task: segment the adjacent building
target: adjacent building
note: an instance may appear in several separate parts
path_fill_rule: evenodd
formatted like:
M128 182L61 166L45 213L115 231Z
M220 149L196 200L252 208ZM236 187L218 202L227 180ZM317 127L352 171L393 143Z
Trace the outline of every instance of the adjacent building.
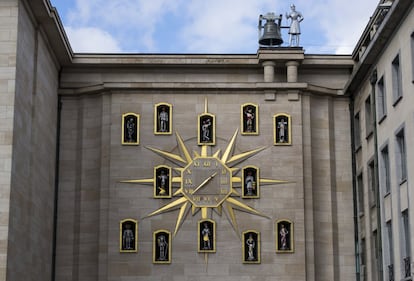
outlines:
M355 67L345 90L351 97L351 121L353 125L354 185L355 212L357 245L357 263L360 280L412 280L412 256L413 218L412 202L413 189L411 176L413 168L413 152L409 145L413 138L414 120L413 102L414 78L414 15L412 1L385 1L379 4L355 49L353 56Z

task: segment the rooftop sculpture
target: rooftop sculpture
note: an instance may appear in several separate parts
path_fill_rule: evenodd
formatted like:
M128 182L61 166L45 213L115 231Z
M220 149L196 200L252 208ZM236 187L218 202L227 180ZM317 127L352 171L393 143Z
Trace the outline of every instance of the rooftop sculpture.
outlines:
M271 47L272 46L279 46L283 44L283 39L281 35L281 28L289 29L289 46L299 47L299 38L301 33L300 28L300 22L302 22L304 18L302 14L296 10L294 3L289 7L291 8L290 12L286 12L286 19L289 20L290 18L290 26L281 26L282 18L283 18L282 14L278 15L272 12L259 16L258 33L259 31L259 45ZM264 19L266 21L264 25L263 24Z

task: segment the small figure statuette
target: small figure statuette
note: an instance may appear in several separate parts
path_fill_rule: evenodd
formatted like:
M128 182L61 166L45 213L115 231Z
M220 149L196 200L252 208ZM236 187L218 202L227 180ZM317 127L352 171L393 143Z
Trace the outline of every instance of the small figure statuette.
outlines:
M245 194L248 196L252 196L256 194L254 194L256 187L255 187L256 185L255 180L252 174L252 171L248 171L245 179L246 189L247 193Z
M252 261L256 259L254 252L256 244L254 239L253 238L252 234L250 234L248 240L247 238L246 242L248 249L248 255L247 260Z
M166 238L164 235L160 235L157 240L159 255L157 259L157 260L162 261L166 261L168 258L167 253L168 255L168 243Z
M210 250L211 248L211 233L210 228L209 228L207 223L204 223L204 227L201 233L202 234L203 246L202 250Z
M286 129L288 124L283 117L282 117L278 123L279 137L279 142L281 143L286 142Z
M206 119L203 121L202 128L202 142L210 142L211 138L210 137L210 128L212 124L210 119Z
M289 233L289 232L286 228L284 224L281 224L281 229L279 233L280 237L280 245L281 243L280 249L283 250L287 250L288 248L287 242L287 237Z
M125 227L123 234L123 248L126 250L131 250L133 249L134 235L134 234L132 230L130 225L128 223Z

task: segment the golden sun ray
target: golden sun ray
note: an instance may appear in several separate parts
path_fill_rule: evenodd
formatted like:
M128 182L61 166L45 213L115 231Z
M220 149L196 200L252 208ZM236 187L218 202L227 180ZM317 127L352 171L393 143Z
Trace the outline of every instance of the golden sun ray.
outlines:
M177 142L181 151L185 158L187 163L191 162L192 160L191 156L186 146L185 145L183 140L180 135L176 131Z
M185 203L188 201L185 197L182 197L172 202L167 204L153 212L147 215L146 217L149 217L173 210L173 209L177 208L178 205Z
M154 183L154 179L152 178L150 179L141 179L127 180L119 181L122 183L139 183L148 184L152 184Z
M226 201L234 206L238 209L244 211L257 215L264 217L269 218L269 217L261 213L257 210L241 202L230 197L226 200Z
M179 155L161 150L147 146L145 148L149 149L150 150L164 158L169 160L179 165L184 166L189 163Z
M175 236L178 231L181 224L185 217L188 212L189 208L187 207L190 205L188 201L184 203L183 204L180 208L180 211L177 218L175 230L173 235Z
M233 176L241 169L234 166L257 154L267 147L261 147L234 155L233 156L238 129L237 129L229 141L220 159L220 149L209 155L209 145L200 145L200 152L194 151L193 158L180 135L176 132L177 144L179 149L179 153L174 153L151 147L146 148L179 166L172 168L181 175L172 177L172 183L173 187L178 188L171 196L180 198L162 206L144 217L149 217L178 209L179 211L176 221L174 235L178 232L182 224L190 209L193 216L201 210L201 219L208 219L212 214L210 211L214 210L220 217L223 212L239 237L237 220L235 210L245 212L267 218L269 217L252 207L235 198L242 195L234 188L239 188L242 184L243 179L238 176ZM153 179L143 179L123 180L122 183L148 184L156 183L155 174ZM278 184L288 183L288 181L273 179L258 178L257 180L261 185ZM188 177L193 173L192 169L200 165L204 165L205 168L198 170L198 177ZM199 200L206 200L203 198L210 198L206 201L199 204ZM221 182L223 180L229 183L224 186ZM220 188L216 189L215 184L219 184ZM225 188L225 193L223 193L221 188ZM222 177L221 173L227 176Z

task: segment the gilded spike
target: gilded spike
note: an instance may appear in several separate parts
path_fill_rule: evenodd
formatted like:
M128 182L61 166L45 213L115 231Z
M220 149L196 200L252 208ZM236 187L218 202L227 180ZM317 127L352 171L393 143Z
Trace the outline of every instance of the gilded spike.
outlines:
M164 212L170 211L174 209L179 205L187 202L187 199L184 197L182 197L166 205L155 211L151 213L146 216L147 217L153 216Z
M232 153L233 152L236 138L237 137L238 129L236 129L236 130L230 141L227 146L223 155L221 159L223 163L227 163L228 158L229 158Z
M183 140L180 135L176 131L177 142L179 146L182 153L183 153L187 163L191 162L192 160L191 156L186 146L185 145Z
M241 202L229 197L227 200L230 203L241 210L254 214L264 217L269 218L269 217L261 213L257 210Z
M150 150L164 158L169 160L181 166L184 166L189 163L188 162L180 156L176 154L167 152L162 150L146 146L146 148Z
M189 209L188 206L189 206L189 202L185 202L180 208L180 211L177 218L175 230L173 235L175 236L178 231L180 226L181 226L182 222L184 219Z
M236 155L234 155L231 159L226 162L229 166L232 166L237 164L240 162L244 161L249 158L253 156L258 153L267 148L268 147L262 147L249 151Z
M150 179L139 179L131 180L127 180L119 181L122 183L139 183L148 184L152 184L154 183L154 179L152 178Z

